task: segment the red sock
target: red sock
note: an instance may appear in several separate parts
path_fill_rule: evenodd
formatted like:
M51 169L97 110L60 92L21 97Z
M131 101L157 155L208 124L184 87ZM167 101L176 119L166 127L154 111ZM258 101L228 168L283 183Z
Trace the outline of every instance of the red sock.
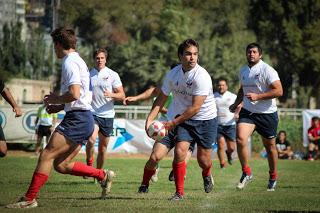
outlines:
M34 172L31 183L26 194L25 193L25 197L27 201L31 201L36 198L37 195L41 188L46 182L48 178L48 175L37 172Z
M207 177L211 175L211 171L212 165L211 163L210 167L207 168L202 170L202 177ZM223 165L222 168L224 165L223 163Z
M149 186L149 182L151 178L154 174L156 170L157 169L149 169L145 167L144 170L143 179L141 185Z
M242 171L246 173L246 174L250 176L251 174L251 170L249 166L246 166L242 168Z
M175 163L173 161L173 169L175 181L176 189L176 193L178 193L182 195L184 195L184 178L186 174L186 164L184 160L183 162Z
M79 162L75 162L73 167L72 170L71 175L80 176L84 176L93 177L99 180L100 182L105 176L105 174L103 170L101 169L97 169L91 166L89 166L83 163Z
M269 172L269 176L271 180L276 180L277 178L277 172L275 171L271 172L270 170Z
M93 156L89 159L87 159L87 165L89 166L93 166L94 161L94 157Z

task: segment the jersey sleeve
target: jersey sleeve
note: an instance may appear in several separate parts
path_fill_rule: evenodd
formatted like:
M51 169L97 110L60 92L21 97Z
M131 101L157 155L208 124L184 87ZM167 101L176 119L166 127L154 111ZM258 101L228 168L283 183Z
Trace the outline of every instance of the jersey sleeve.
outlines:
M69 87L71 85L76 85L74 84L81 85L80 70L77 64L75 63L69 63L66 65L65 74L66 86Z
M275 70L270 66L268 66L266 72L266 83L269 85L278 80L280 80L280 79L276 70Z
M117 88L122 86L122 83L120 78L118 74L119 73L114 72L114 80L112 86L112 88Z
M167 73L163 81L163 83L161 89L163 93L167 96L169 96L170 92L172 91L171 82L171 78L170 78L172 71L168 72L170 73Z
M212 83L210 75L206 73L206 70L205 72L201 72L197 77L195 82L195 86L192 93L195 96L208 96L210 92L213 92L212 87Z
M4 89L5 85L3 80L0 79L0 92L2 93Z

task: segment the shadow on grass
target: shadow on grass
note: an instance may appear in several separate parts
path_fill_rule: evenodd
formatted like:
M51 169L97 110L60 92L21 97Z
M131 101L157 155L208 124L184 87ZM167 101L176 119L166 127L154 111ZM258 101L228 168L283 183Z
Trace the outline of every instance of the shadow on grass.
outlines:
M145 200L145 197L135 197L117 196L110 196L105 198L97 197L59 197L58 199L60 200ZM58 198L52 198L46 197L48 198L44 198L41 200L58 200L56 199ZM157 198L152 198L148 197L148 200L157 200Z

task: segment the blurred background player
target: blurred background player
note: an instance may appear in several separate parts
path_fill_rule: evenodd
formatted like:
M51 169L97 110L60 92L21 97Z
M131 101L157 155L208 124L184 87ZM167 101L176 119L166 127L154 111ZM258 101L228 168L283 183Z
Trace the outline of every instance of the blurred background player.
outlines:
M311 118L311 126L308 130L308 138L309 142L308 149L308 153L307 160L312 161L316 158L318 153L320 140L320 118L316 116Z
M57 113L55 113L49 114L46 110L46 108L44 104L38 108L37 117L35 121L36 127L37 140L35 148L35 154L38 155L40 154L40 148L43 137L46 137L46 144L48 144L49 140L49 138L54 129L56 125L57 119Z
M114 172L95 168L87 165L81 162L72 162L72 159L77 155L81 148L88 140L94 129L94 120L91 111L91 106L92 94L89 89L90 79L89 71L86 64L76 51L76 36L73 30L62 27L54 30L51 35L54 45L55 53L58 58L62 60L61 87L61 91L62 95L58 95L51 93L44 97L44 102L47 108L48 113L56 113L62 110L66 112L62 122L58 125L50 138L49 143L41 153L30 184L26 193L18 202L5 206L8 208L33 208L39 206L36 200L38 192L47 181L52 167L58 172L62 174L68 174L76 176L87 176L96 178L100 181L102 189L102 196L104 196L104 192L109 190L112 180L114 176Z
M242 108L239 114L239 119L237 123L237 147L238 155L242 168L242 175L237 186L238 189L243 189L252 179L251 169L248 163L249 155L248 142L249 138L255 130L261 135L262 141L267 153L269 168L269 179L267 187L267 191L274 191L277 183L277 163L278 155L275 142L275 139L277 135L278 117L277 111L276 98L283 95L282 85L276 70L262 60L262 50L259 44L255 43L250 43L246 49L246 54L248 65L241 68L239 77L241 86L238 92L236 102L230 106L230 112L235 112L235 111L239 104L243 102Z
M218 120L217 140L218 146L218 152L217 152L220 163L220 168L225 168L225 153L226 153L229 165L232 165L232 154L236 148L236 124L235 117L237 117L241 107L238 107L235 113L230 112L229 106L233 104L237 96L229 91L228 92L228 87L227 80L223 78L219 78L217 82L217 90L214 94L215 99L217 108Z
M22 114L21 108L18 106L8 88L6 88L3 80L1 78L0 81L0 88L1 96L11 105L12 109L15 114L15 117L20 117ZM5 157L7 153L7 149L6 140L3 131L1 123L0 125L0 157Z
M174 119L164 122L166 129L170 132L160 142L170 144L171 141L175 141L175 146L173 168L176 188L176 192L170 200L177 201L184 199L184 179L186 172L186 164L185 160L189 148L192 143L197 143L197 157L199 166L202 168L202 175L204 183L204 190L208 193L212 191L213 187L213 178L211 174L212 160L211 161L212 145L216 139L217 128L216 109L212 86L211 78L207 71L198 64L199 45L194 39L187 39L180 44L178 48L178 55L181 65L177 66L167 73L162 86L161 91L153 105L146 121L146 131L151 123L157 116L171 91L173 94L173 101L170 106L169 113L172 106L172 114Z
M282 130L281 131L280 130L276 139L276 145L278 153L278 158L281 159L292 159L294 154L291 148L291 146L288 140L287 141L287 136L286 131Z
M97 153L96 169L103 169L104 162L106 157L107 147L110 137L113 133L113 125L115 113L114 108L114 100L123 101L125 97L125 94L123 88L122 83L118 74L106 66L108 55L107 49L100 48L93 52L93 57L95 61L95 66L90 72L90 78L92 90L92 111L95 123L94 127L94 131L88 142L86 146L86 155L87 165L91 166L93 165L94 145L96 141L97 136L99 137L98 154Z

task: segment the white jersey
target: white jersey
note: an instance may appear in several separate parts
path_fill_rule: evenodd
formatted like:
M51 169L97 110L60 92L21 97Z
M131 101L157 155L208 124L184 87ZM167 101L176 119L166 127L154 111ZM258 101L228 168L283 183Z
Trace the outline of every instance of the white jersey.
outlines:
M244 94L243 103L243 108L251 112L256 113L272 113L277 111L276 100L275 98L271 99L255 101L251 101L244 95L250 92L258 94L264 93L270 90L269 86L275 81L280 80L278 74L271 66L260 60L257 64L250 68L249 66L244 66L240 71L240 82L242 86Z
M121 87L122 83L118 74L112 70L106 67L98 71L98 70L94 68L90 71L90 75L91 83L93 94L92 106L93 110L92 109L93 114L99 117L108 118L114 118L115 114L114 107L114 101L112 98L106 97L104 96L104 92L107 90L111 92L116 88Z
M181 64L177 66L167 73L162 88L163 93L168 96L172 91L173 95L173 100L169 108L170 113L170 117L174 117L179 114L182 114L186 109L192 105L192 96L207 96L198 113L190 119L197 120L209 120L214 118L217 116L217 112L214 98L213 93L211 77L206 70L197 64L193 69L187 72L183 72Z
M62 94L66 93L69 89L69 86L74 85L80 85L80 97L79 99L69 103L66 103L64 109L66 112L74 110L91 110L92 93L89 89L90 82L89 73L87 66L83 59L82 59L77 52L71 52L63 58L62 63L61 89Z
M219 92L215 92L214 95L216 103L217 108L218 122L219 125L227 126L235 124L234 113L230 112L229 108L235 101L237 96L234 94L228 91L224 92L226 93L220 94Z

